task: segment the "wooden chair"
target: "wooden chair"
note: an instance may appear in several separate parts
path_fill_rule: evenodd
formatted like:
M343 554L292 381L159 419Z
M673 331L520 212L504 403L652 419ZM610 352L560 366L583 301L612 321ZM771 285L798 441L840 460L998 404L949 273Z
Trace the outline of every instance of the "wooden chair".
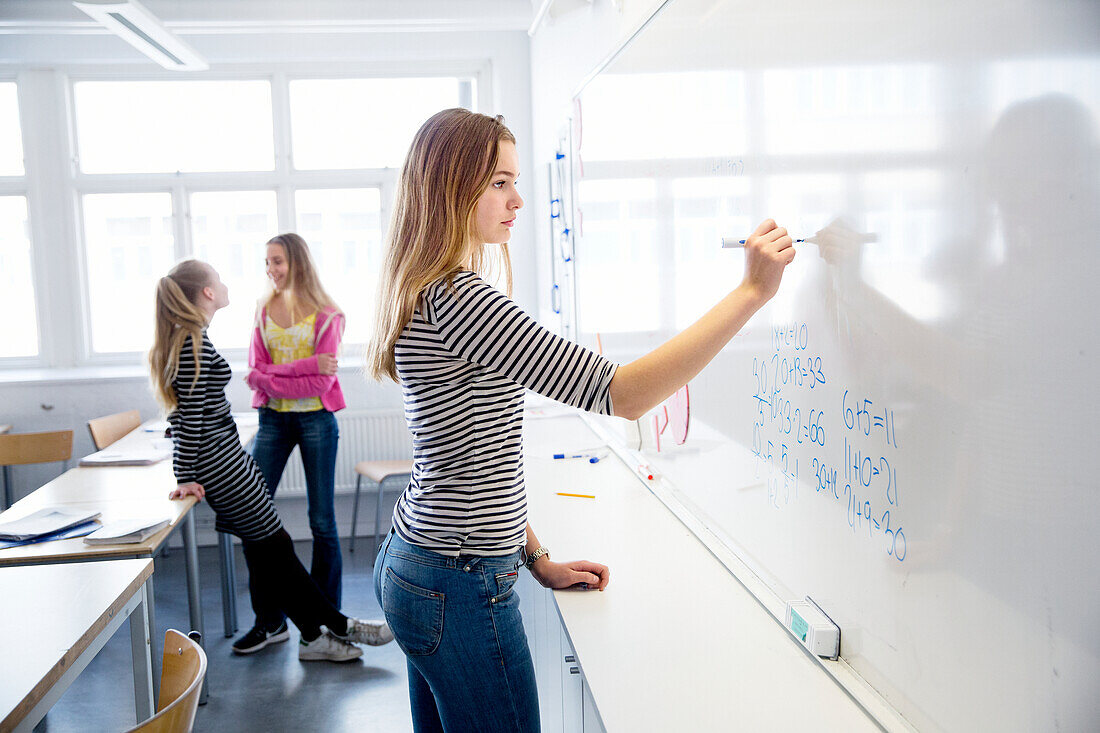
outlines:
M140 413L136 410L127 411L89 420L87 424L94 443L97 450L102 450L141 425Z
M3 468L4 483L3 510L12 504L12 484L10 466L65 461L65 471L72 456L73 434L72 430L50 432L10 434L0 435L0 464Z
M382 510L384 483L388 480L398 478L407 480L413 469L413 461L403 460L360 461L355 468L358 475L353 506L353 513L349 552L354 552L359 502L362 480L364 476L375 483L377 498L374 533L374 548L378 546L380 538L380 525Z
M189 733L193 727L201 690L207 667L207 657L199 643L200 635L193 630L188 636L170 628L165 635L161 680L157 711L154 716L130 729L126 733Z

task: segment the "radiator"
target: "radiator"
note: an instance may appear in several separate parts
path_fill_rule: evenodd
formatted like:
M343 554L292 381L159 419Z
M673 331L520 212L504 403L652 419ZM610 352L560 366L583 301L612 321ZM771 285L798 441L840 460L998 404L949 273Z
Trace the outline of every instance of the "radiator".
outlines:
M354 468L358 462L366 460L393 460L412 459L412 443L402 412L398 410L357 411L344 411L336 413L340 434L336 461L335 486L337 492L354 491L357 475ZM299 452L296 448L289 460L278 487L278 496L306 496L306 484Z

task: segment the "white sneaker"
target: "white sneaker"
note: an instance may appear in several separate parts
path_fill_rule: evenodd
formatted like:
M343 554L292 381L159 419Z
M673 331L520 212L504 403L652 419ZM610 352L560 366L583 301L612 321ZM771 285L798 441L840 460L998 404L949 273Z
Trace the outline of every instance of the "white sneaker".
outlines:
M348 617L347 629L344 634L335 634L340 638L353 642L373 646L380 646L393 641L394 637L387 623L383 620L364 620Z
M360 648L348 642L338 638L326 631L322 631L321 635L311 642L300 641L298 651L299 661L324 660L338 662L350 661L361 656L363 652Z

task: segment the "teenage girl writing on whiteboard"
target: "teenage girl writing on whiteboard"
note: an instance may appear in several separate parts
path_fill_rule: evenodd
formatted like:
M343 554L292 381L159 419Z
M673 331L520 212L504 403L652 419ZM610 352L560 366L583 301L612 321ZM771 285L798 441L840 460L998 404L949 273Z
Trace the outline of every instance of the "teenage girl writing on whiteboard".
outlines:
M556 562L539 542L527 516L522 457L522 415L524 388L588 411L634 419L661 402L697 374L777 290L784 270L796 254L785 230L766 220L747 240L745 272L740 284L697 322L653 352L621 366L545 330L478 275L489 258L488 243L507 245L523 201L517 190L519 160L513 135L498 119L455 108L435 114L417 132L402 169L379 289L376 329L367 350L368 374L401 383L407 421L414 440L414 472L393 513L394 530L384 542L375 569L375 585L385 616L406 656L415 730L533 731L540 727L534 671L513 588L519 569L525 565L544 588L565 588L581 583L602 591L610 580L608 567L589 561ZM508 249L500 248L505 277L510 286Z

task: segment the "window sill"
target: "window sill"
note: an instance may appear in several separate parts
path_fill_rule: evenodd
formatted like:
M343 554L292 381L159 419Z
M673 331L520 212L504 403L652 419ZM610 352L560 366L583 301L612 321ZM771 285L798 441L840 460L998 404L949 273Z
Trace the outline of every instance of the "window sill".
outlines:
M149 377L148 367L143 364L101 364L76 367L33 367L0 369L0 387L11 385L36 385L84 383L100 383L106 381L148 381ZM362 375L362 355L354 355L346 358L346 363L339 367L338 375L342 381ZM243 358L227 360L235 378L245 376L248 371L247 359Z
M37 385L85 383L100 383L106 381L138 381L147 382L149 378L148 368L142 364L113 364L111 365L92 365L66 368L46 367L11 369L0 370L0 387L11 385ZM243 374L247 368L247 363L242 360L229 362L234 374Z

